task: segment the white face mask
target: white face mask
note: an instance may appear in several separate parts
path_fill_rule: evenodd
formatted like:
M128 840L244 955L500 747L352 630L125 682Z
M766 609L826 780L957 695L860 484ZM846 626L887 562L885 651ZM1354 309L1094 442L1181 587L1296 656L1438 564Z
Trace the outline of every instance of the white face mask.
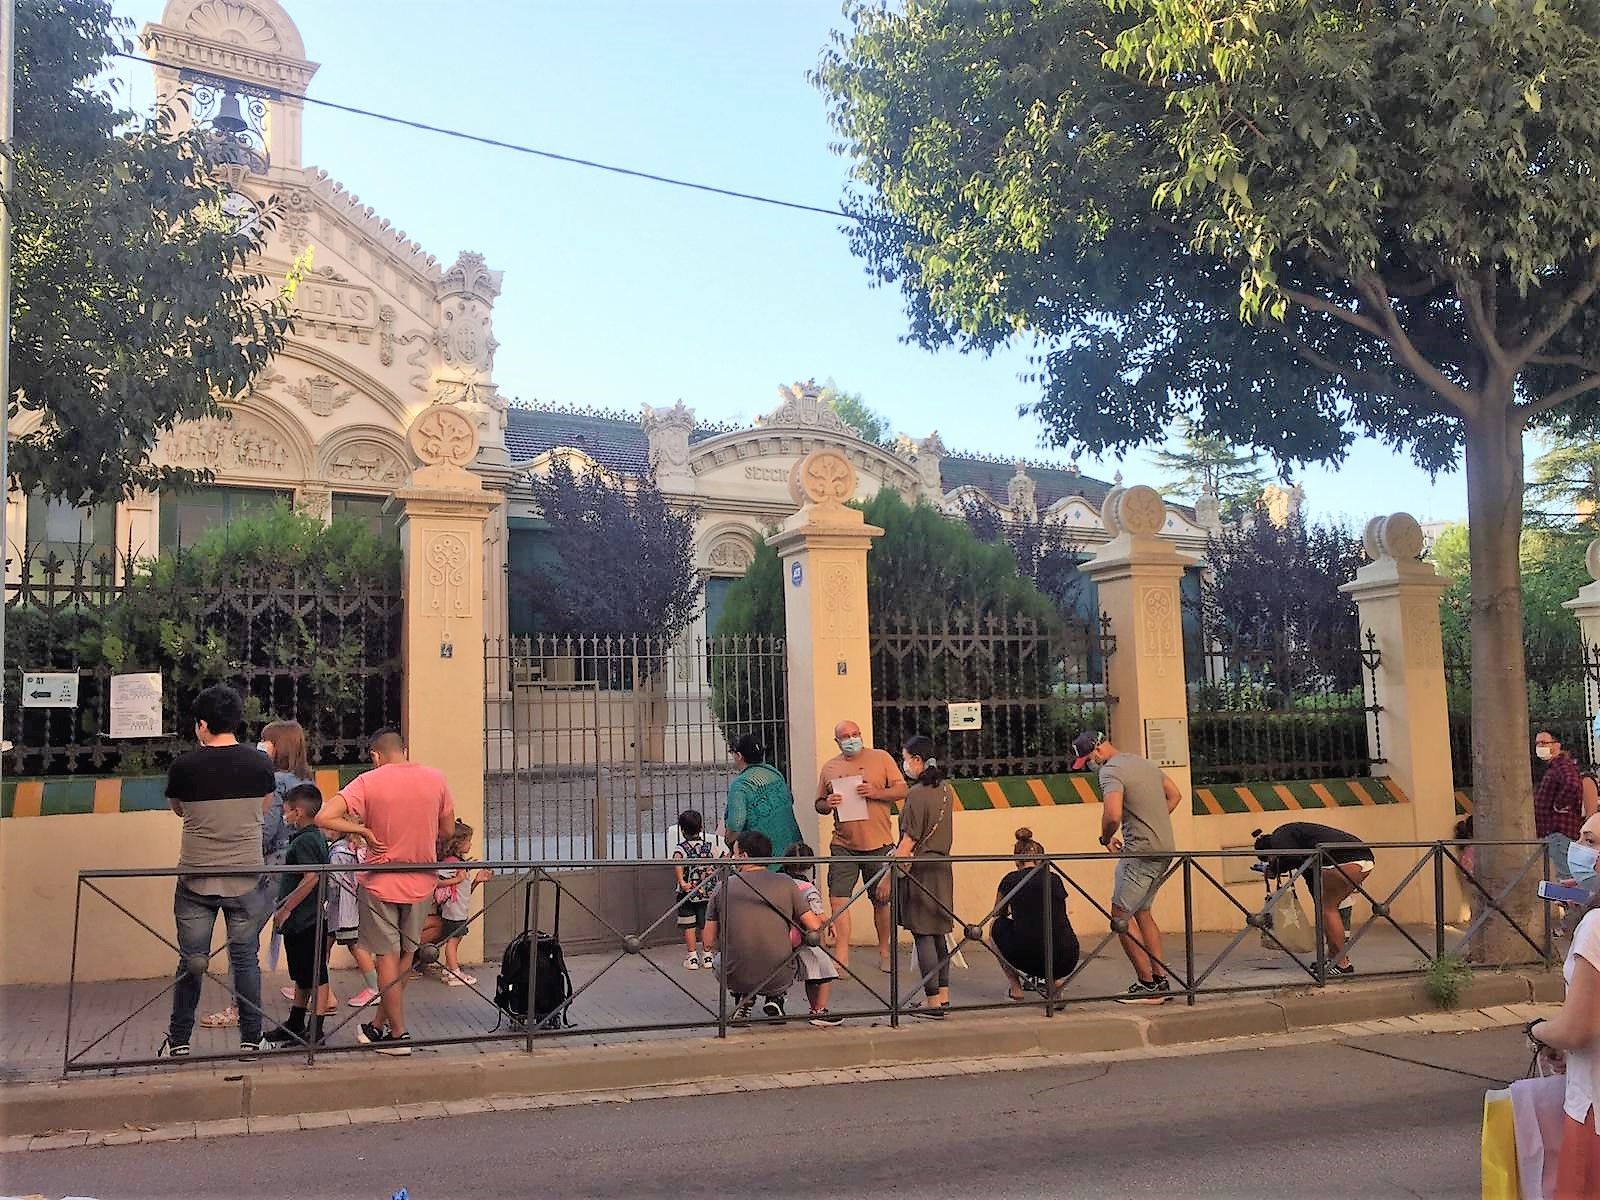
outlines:
M1551 745L1536 745L1535 749L1535 753L1538 758L1545 761L1551 760L1556 756L1557 750L1555 746Z
M270 758L272 755L272 748L270 744L265 742L258 742L256 747L258 751Z

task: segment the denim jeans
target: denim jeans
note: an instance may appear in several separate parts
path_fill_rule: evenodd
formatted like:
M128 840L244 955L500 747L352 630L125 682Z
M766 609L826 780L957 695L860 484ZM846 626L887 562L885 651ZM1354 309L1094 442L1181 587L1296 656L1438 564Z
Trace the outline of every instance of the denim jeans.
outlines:
M241 896L216 896L193 893L180 881L175 887L174 912L177 940L181 951L169 1028L169 1040L176 1045L190 1044L201 990L201 977L189 974L185 960L194 955L209 955L217 914L221 911L226 923L229 961L242 1042L259 1042L262 1033L261 982L258 954L260 933L273 908L267 883Z

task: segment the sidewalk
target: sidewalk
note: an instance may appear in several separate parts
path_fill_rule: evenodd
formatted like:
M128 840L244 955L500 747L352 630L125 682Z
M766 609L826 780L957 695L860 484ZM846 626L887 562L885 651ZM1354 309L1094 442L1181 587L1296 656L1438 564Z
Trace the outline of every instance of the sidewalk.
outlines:
M633 955L588 955L568 960L577 997L570 1010L575 1027L558 1037L540 1036L540 1050L567 1055L600 1045L715 1035L720 993L714 972L684 970L681 947L658 947ZM79 1065L106 1064L105 1075L237 1076L242 1066L236 1060L145 1068L114 1068L116 1060L152 1057L165 1031L170 1002L167 979L79 984L72 995L71 1047ZM61 1079L67 1043L67 988L58 986L0 988L0 1083L17 1083ZM476 966L477 987L448 987L433 978L417 981L407 989L408 1026L417 1039L461 1038L490 1033L500 1017L491 1001L498 964ZM1264 950L1251 933L1204 983L1207 988L1307 989L1331 994L1349 985L1312 989L1310 977L1286 956ZM855 948L850 963L863 982L845 978L835 985L829 1006L837 1013L868 1012L847 1022L847 1027L888 1025L889 977L879 971L873 948ZM1073 998L1121 993L1132 974L1114 942L1083 967L1067 990L1067 1006L1057 1020L1082 1020L1083 1014L1140 1011L1102 1002L1072 1003ZM970 944L965 951L968 969L952 966L953 1003L1008 1005L1005 980L989 951ZM1358 943L1354 959L1363 976L1415 971L1421 955L1397 931L1376 926ZM424 1059L497 1055L520 1044L517 1040L417 1049ZM195 1054L224 1054L237 1047L238 1030L195 1029ZM1196 935L1195 970L1203 973L1231 939L1222 933ZM334 1046L355 1044L357 1020L372 1018L342 1005L329 1040ZM264 1001L270 1015L286 1015L288 1006L278 993L288 979L280 973L264 976ZM252 1073L305 1064L305 1054L282 1051L249 1064ZM203 1015L231 1002L224 989L207 979L199 1009ZM363 986L353 971L334 970L333 987L342 1000ZM915 978L914 958L906 947L900 957L901 987L910 990ZM694 1029L604 1032L621 1026L694 1023ZM804 993L798 985L789 992L790 1015L804 1017ZM1167 956L1181 972L1184 952L1181 938L1168 941ZM832 1037L798 1020L790 1025L810 1037ZM1201 996L1194 1011L1199 1018L1221 998ZM1429 946L1431 932L1414 930L1412 936ZM329 1061L351 1062L346 1054L329 1056ZM1025 1015L1043 1021L1038 1007ZM1185 1008L1181 997L1166 1008Z

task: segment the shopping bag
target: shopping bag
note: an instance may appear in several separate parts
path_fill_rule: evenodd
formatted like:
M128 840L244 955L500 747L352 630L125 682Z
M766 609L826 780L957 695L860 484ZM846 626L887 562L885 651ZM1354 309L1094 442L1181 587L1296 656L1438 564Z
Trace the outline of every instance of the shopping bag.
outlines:
M1262 939L1263 947L1272 950L1283 950L1296 954L1310 954L1316 949L1316 935L1299 900L1297 892L1291 883L1279 892L1276 904L1271 908L1270 923L1271 937L1263 930Z
M1497 1089L1486 1092L1481 1137L1481 1200L1520 1200L1520 1190L1513 1108L1510 1089Z
M1521 1200L1553 1200L1565 1118L1564 1108L1566 1083L1564 1075L1517 1080L1510 1086Z

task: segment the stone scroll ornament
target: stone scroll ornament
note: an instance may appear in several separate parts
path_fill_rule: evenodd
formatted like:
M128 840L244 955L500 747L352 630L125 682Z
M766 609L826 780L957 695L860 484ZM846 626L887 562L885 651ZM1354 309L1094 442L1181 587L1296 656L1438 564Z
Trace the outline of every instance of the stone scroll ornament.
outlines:
M841 506L855 495L858 479L855 468L843 454L831 449L822 449L810 453L792 469L789 480L791 497L797 505Z
M417 458L426 466L439 466L463 468L473 461L478 451L478 436L473 422L467 415L450 406L436 405L422 412L408 432L408 441Z
M1164 500L1155 489L1145 485L1137 485L1128 488L1116 487L1108 492L1102 508L1101 517L1107 532L1114 537L1122 533L1138 536L1152 536L1160 533L1166 522L1167 510Z
M1368 559L1375 562L1385 558L1400 561L1417 559L1423 552L1426 542L1425 534L1416 519L1408 513L1396 513L1391 515L1371 518L1363 530L1363 546Z

